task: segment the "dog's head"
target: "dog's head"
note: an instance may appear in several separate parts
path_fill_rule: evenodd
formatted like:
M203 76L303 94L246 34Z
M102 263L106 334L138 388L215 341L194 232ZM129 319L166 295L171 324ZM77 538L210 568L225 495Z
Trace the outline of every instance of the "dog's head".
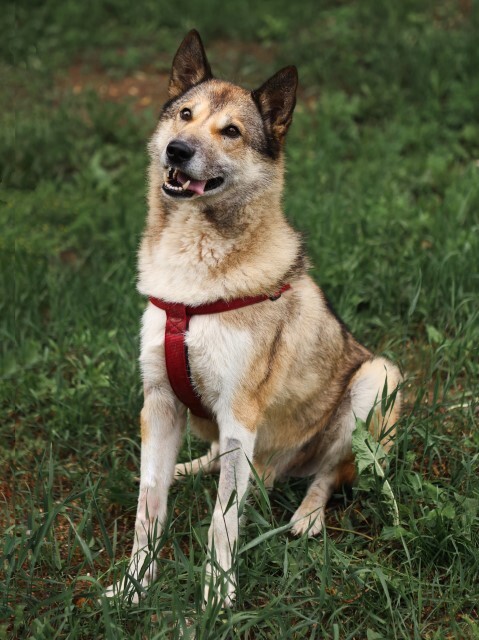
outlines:
M292 120L298 78L296 68L291 66L281 70L256 90L248 91L238 86L213 78L199 34L194 29L185 37L174 58L169 85L170 100L163 107L158 126L149 145L152 161L163 174L162 192L166 198L214 200L239 197L244 200L274 186L282 169L280 159L286 133Z

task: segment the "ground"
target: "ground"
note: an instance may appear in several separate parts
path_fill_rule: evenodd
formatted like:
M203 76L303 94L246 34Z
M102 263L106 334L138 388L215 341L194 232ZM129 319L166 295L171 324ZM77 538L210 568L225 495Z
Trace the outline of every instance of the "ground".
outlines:
M14 5L3 21L12 33L1 38L1 250L3 291L0 297L3 365L0 455L5 464L1 482L3 536L0 638L174 638L195 631L197 638L473 639L479 637L479 479L478 397L479 393L479 82L479 12L477 2L461 1L384 3L343 1L303 2L300 8L283 0L233 4L207 0L200 9L187 2L178 7L164 1L75 3L50 1ZM295 119L288 139L285 211L294 226L304 232L315 276L355 335L368 346L398 362L405 373L405 408L385 471L399 513L400 527L392 525L391 499L384 496L384 481L368 467L350 493L338 492L327 511L327 527L320 539L291 538L286 526L306 487L305 480L279 484L270 495L256 491L248 503L238 565L240 590L234 610L201 612L204 548L215 492L215 478L187 479L172 489L169 528L160 543L161 577L138 607L102 600L102 589L125 568L123 560L130 547L138 484L141 389L137 363L139 318L145 302L135 291L136 252L145 214L146 143L164 98L170 60L184 33L194 26L202 33L216 74L253 88L286 63L298 65L301 85ZM202 444L188 436L181 459L205 450Z

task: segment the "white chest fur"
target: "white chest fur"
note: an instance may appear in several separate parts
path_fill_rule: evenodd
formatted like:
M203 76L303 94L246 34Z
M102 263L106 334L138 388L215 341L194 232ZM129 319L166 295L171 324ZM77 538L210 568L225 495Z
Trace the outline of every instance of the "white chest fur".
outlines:
M189 361L193 379L200 384L204 403L218 415L231 407L236 391L241 382L253 355L254 348L252 335L248 330L236 328L222 321L221 314L195 316L191 318L185 341L188 348ZM149 303L144 313L142 325L140 362L144 383L148 386L169 385L165 363L164 349L166 313Z
M237 250L236 240L221 238L211 225L205 225L198 212L185 206L183 210L170 219L168 225L157 242L150 246L143 247L139 256L139 274L138 289L143 294L194 305L221 298L234 297L238 286L236 270L229 272L227 277L223 272L219 278L217 272L230 254Z

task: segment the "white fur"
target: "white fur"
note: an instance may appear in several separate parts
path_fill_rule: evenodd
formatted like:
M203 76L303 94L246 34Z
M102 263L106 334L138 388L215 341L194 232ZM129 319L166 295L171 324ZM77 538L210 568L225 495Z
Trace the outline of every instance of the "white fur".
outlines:
M229 255L234 253L245 240L245 233L239 238L224 238L210 225L205 225L203 215L193 203L182 203L181 209L175 212L153 248L140 251L138 289L143 294L185 304L198 305L207 302L256 294L258 269L261 274L264 288L274 287L278 280L278 273L286 272L297 252L298 239L290 233L284 222L276 221L270 243L271 252L265 252L263 244L258 242L253 248L254 252L248 261L229 269L219 277L218 271ZM250 212L243 212L242 216L251 216L252 221L248 232L253 236L259 232L255 226L257 215L253 208ZM262 229L261 234L267 234L269 230Z
M209 532L209 560L207 572L214 586L214 591L227 606L233 601L236 587L234 579L231 575L232 557L237 544L239 529L238 507L246 492L254 453L255 434L248 430L233 417L232 406L235 393L246 370L254 348L253 339L249 331L236 329L223 323L217 315L192 317L187 338L188 349L192 364L205 384L204 403L212 409L217 417L220 435L219 450L221 471L217 499ZM233 491L237 491L234 504L224 513ZM210 584L205 591L205 602L210 596Z
M185 203L153 249L148 255L140 254L140 272L138 290L145 295L151 295L171 301L197 305L209 300L209 282L213 280L210 269L217 266L234 248L234 240L225 240L221 243L217 242L216 233L211 230L204 231L204 225L200 219L196 208L193 204ZM231 296L226 280L221 287L218 298ZM219 287L215 279L215 289Z
M196 315L191 318L185 340L192 369L197 372L200 379L204 381L203 400L207 407L211 408L218 417L220 424L224 416L229 416L234 394L254 353L253 337L249 331L236 329L223 323L218 315ZM145 387L164 385L171 391L167 377L164 356L164 338L166 313L149 303L143 317L141 350L140 361Z
M188 462L184 463L178 463L175 467L175 479L180 479L187 475L195 475L200 472L205 473L212 473L219 472L220 468L220 451L218 442L213 442L208 452L204 455Z
M232 559L237 547L239 532L239 507L247 491L250 472L250 465L253 461L255 433L247 430L230 413L228 417L224 413L220 431L220 451L221 471L216 502L208 535L209 559L207 569L207 575L209 579L204 595L205 603L211 596L211 585L214 592L214 599L219 598L224 605L230 606L235 598L236 582L235 578L232 574ZM229 505L233 491L237 491L233 503Z
M253 354L254 346L253 339L249 331L237 329L224 324L219 315L206 315L204 316L194 316L191 320L186 342L191 363L193 368L204 382L203 399L206 405L212 409L217 416L220 426L230 411L234 394Z
M351 398L353 411L356 417L366 422L370 410L381 402L384 386L387 383L389 393L395 389L398 383L398 375L397 368L385 359L378 357L370 361L365 362L358 371L355 376L351 388Z
M166 378L166 368L164 358L164 340L166 320L166 313L162 310L152 304L148 304L144 312L142 320L141 337L140 366L143 380L145 384L150 386L164 382Z
M239 530L238 506L247 490L250 466L253 458L255 436L234 419L231 408L235 392L245 371L254 347L252 337L249 332L224 326L215 315L192 317L186 339L191 365L204 382L207 390L203 401L217 414L220 433L220 442L214 453L219 456L221 471L218 495L209 533L209 550L208 573L212 582L206 589L205 599L210 598L209 589L212 584L216 593L220 592L223 604L231 604L235 591L235 580L229 575ZM151 561L152 544L161 532L166 516L168 490L175 472L175 463L185 426L185 410L173 394L167 377L164 356L164 337L166 313L150 303L144 313L142 327L142 340L140 361L146 393L142 416L146 426L142 439L140 488L133 549L128 571L145 587L156 577L157 564ZM122 582L109 588L106 595L110 595L131 589L131 585ZM233 490L237 495L233 506L225 512ZM143 577L139 576L145 561L150 563ZM212 454L205 457L205 463L211 463Z

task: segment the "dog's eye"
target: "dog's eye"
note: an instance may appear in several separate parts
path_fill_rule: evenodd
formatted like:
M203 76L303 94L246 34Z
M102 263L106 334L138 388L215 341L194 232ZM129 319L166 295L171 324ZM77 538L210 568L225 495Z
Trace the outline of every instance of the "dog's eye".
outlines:
M180 111L180 115L181 119L186 121L191 120L192 116L191 110L188 108L184 108Z
M237 127L233 125L229 125L222 130L222 134L230 138L236 138L240 136L240 131Z

